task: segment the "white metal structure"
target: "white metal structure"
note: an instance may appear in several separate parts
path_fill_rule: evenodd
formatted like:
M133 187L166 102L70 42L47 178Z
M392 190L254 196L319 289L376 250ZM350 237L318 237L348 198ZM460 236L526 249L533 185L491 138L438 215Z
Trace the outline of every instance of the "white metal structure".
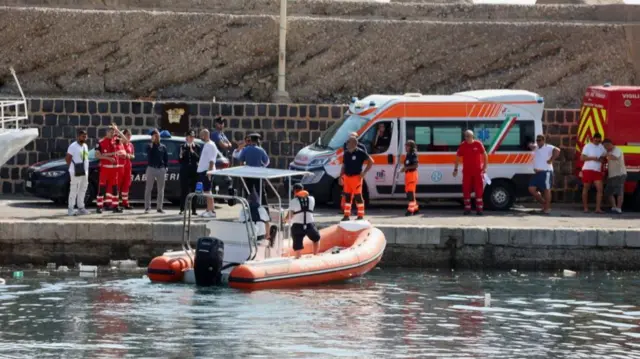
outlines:
M284 215L287 211L283 207L283 201L276 189L271 182L271 180L310 175L310 172L241 166L220 170L213 171L209 173L216 176L225 176L239 179L245 189L248 189L244 179L249 178L262 180L276 197L278 201L269 207L271 218L270 224L278 229L276 236L270 244L265 241L257 241L255 225L252 221L241 222L237 220L229 220L213 219L207 222L206 227L209 234L223 241L224 245L224 269L222 273L224 281L234 265L251 261L263 261L267 259L281 258L286 243L290 238L290 225L284 221ZM196 253L191 246L192 237L191 224L191 211L184 211L183 228L182 251L164 253L163 256L180 256L186 253L193 262ZM234 200L240 206L245 218L251 218L249 204L246 199L238 196L231 196L215 194L191 193L186 197L186 208L191 208L191 202L198 197L203 197L213 198L220 201ZM184 272L184 283L195 283L193 268ZM291 194L291 189L289 189L289 202Z
M25 129L20 129L20 122L28 119L28 113L27 102L24 94L16 75L15 70L11 68L11 73L13 77L21 95L21 99L0 99L0 166L4 165L9 159L15 155L30 142L37 138L39 134L37 129L33 128Z
M290 169L307 170L314 174L303 179L306 188L317 198L331 198L331 202L339 201L340 189L337 182L342 164L343 146L350 133L357 132L359 139L368 149L375 163L365 177L364 194L366 199L404 199L404 174L400 172L405 154L405 144L407 140L414 140L418 147L419 167L418 198L461 198L461 178L452 175L457 148L462 140L464 131L471 128L476 134L476 138L483 142L489 154L488 175L494 180L489 188L489 197L496 197L484 202L495 209L506 209L519 194L526 195L527 177L532 174L531 154L527 141L533 142L535 135L542 133L542 117L544 109L544 100L537 94L522 90L491 89L455 93L451 95L423 95L419 93L409 93L402 95L372 95L360 100L354 98L342 120L337 121L320 136L317 141L301 150L290 165ZM384 125L389 141L387 148L372 148L379 125Z

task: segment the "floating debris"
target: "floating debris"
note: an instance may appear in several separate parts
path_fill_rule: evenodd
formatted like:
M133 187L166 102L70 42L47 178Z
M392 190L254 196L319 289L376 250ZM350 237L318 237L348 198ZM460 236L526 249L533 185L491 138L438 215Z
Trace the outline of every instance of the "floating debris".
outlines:
M97 273L98 269L98 267L97 266L85 265L81 264L83 263L79 263L79 271L82 272L93 272Z
M575 277L577 273L574 271L569 270L565 269L563 272L563 276L566 277Z
M66 266L59 266L57 269L58 272L68 272L69 270L70 269Z
M50 274L50 272L48 271L37 271L37 275L44 276L49 276Z
M489 293L485 293L484 300L484 306L486 307L490 307L491 305L491 294Z
M6 283L6 281L2 278L0 278L0 285L5 285Z
M109 264L112 268L114 267L118 269L124 270L131 269L136 269L138 268L137 261L135 260L111 260Z
M511 269L510 273L513 274L517 274L518 271L515 269Z
M24 274L23 271L14 271L13 273L13 277L14 279L18 279L23 278Z
M57 265L55 264L57 263L47 263L47 270L52 271L56 270Z

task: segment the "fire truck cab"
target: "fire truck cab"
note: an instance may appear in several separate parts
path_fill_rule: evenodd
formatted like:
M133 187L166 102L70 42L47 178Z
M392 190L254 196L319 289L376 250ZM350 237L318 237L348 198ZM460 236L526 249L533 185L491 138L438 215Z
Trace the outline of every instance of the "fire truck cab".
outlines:
M640 87L624 86L613 86L609 84L588 87L583 98L579 119L576 146L575 173L580 179L583 162L580 157L584 144L589 143L594 133L600 133L603 138L611 139L614 145L618 147L623 153L628 174L625 186L625 193L628 198L626 203L632 205L636 209L640 209ZM607 167L605 163L602 170L606 171Z

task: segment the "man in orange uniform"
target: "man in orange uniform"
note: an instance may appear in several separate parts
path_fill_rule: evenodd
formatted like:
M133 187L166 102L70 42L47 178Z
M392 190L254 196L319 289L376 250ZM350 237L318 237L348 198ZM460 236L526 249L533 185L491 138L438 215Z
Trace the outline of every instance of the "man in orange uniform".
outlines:
M102 213L104 207L111 208L112 204L112 195L109 191L114 190L117 194L117 162L115 157L114 144L114 132L113 128L109 128L105 137L99 141L95 148L96 158L100 160L99 181L99 187L96 201L97 203L97 209L96 213ZM117 204L117 196L115 200Z
M464 132L464 140L460 145L457 152L454 169L453 176L457 177L460 158L462 156L463 168L462 186L464 203L464 215L469 215L471 212L471 195L472 189L475 194L476 204L476 210L478 215L483 215L483 200L484 174L486 173L488 162L488 156L482 142L474 139L474 134L470 129Z
M117 132L119 137L122 141L125 153L121 153L118 164L123 163L123 167L119 169L118 177L119 179L119 185L121 200L121 207L129 210L133 209L129 202L129 190L131 185L132 167L131 159L132 161L134 158L134 149L133 145L130 141L131 133L127 128L122 132Z
M340 213L343 213L345 204L345 200L344 191L341 196ZM366 153L368 153L366 146L362 143L358 143L357 147ZM358 133L356 132L352 132L349 134L349 138L353 138L357 139L358 137ZM345 142L343 146L343 151L346 152L347 150L347 142Z
M405 215L408 216L416 215L420 212L416 198L416 191L418 180L418 173L417 169L419 164L417 154L416 143L412 140L408 140L405 146L406 157L405 160L404 165L400 172L405 172L405 191L409 200L408 209Z
M346 221L350 220L351 209L353 200L355 200L357 207L357 220L363 220L365 210L364 201L362 195L362 191L363 179L372 166L373 160L367 153L358 148L358 142L356 138L350 137L347 141L347 148L344 153L343 164L340 175L340 183L343 187L343 192L345 197L344 216L342 220ZM363 171L362 166L367 161L367 168Z

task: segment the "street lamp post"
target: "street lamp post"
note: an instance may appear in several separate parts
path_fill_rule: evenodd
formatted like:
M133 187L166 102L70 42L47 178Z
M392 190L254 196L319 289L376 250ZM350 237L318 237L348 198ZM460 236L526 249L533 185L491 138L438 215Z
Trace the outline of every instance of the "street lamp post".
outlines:
M287 0L280 0L279 36L279 48L278 71L278 77L277 90L274 94L273 99L276 103L290 102L289 95L285 89L286 69L286 43L287 21Z

